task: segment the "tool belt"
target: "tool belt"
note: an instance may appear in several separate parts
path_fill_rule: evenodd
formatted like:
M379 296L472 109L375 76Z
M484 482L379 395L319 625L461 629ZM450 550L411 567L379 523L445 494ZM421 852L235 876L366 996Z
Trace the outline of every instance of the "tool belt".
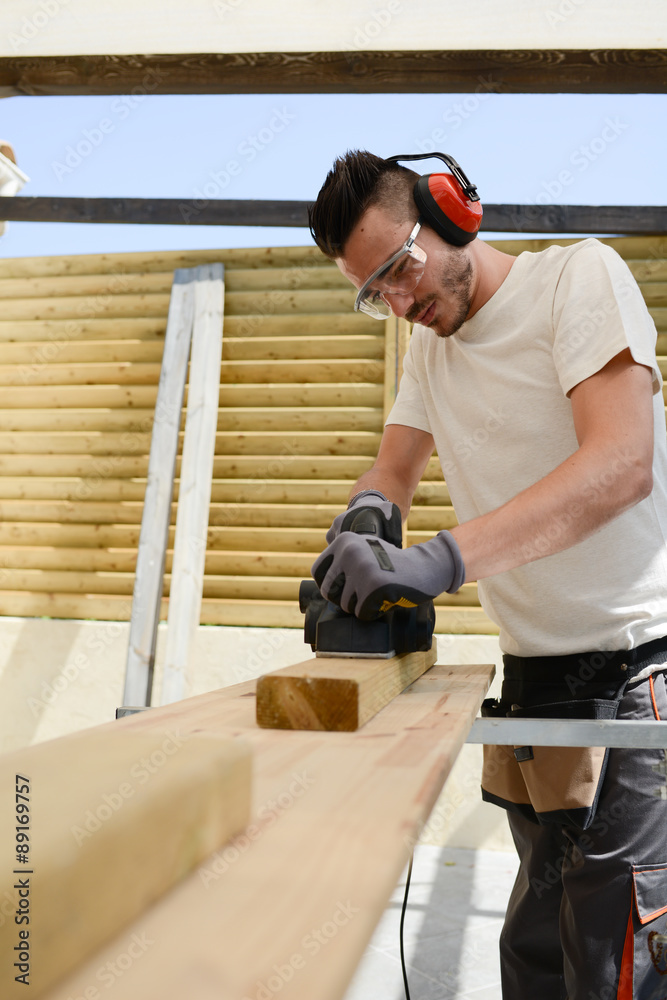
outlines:
M667 654L667 636L629 650L589 652L555 657L528 657L504 656L504 676L500 699L485 699L481 709L482 717L512 718L615 719L627 684L649 664L664 662ZM586 829L593 821L606 769L609 748L599 747L582 748L485 745L482 779L482 798L539 824L558 823Z

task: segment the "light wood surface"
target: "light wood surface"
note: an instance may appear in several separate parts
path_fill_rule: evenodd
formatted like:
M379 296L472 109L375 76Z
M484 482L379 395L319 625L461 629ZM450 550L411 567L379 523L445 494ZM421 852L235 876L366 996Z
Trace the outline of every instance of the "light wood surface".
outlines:
M157 634L163 587L164 564L170 529L171 503L183 399L191 341L195 304L195 270L179 268L174 275L157 404L157 415L151 439L146 491L138 548L123 698L123 705L150 705Z
M12 900L12 914L19 902L19 880L26 880L29 923L18 925L6 920L0 939L0 990L4 999L40 995L138 917L150 905L247 824L251 806L251 754L249 746L230 735L179 733L177 726L165 726L139 732L108 728L91 730L3 755L0 759L0 775L6 800L0 815L0 840L7 854L1 884L3 900ZM15 980L19 929L27 929L30 960L29 986ZM11 849L17 842L17 815L28 815L29 864L20 864L12 856ZM27 778L28 812L17 813L14 803L15 776Z
M257 997L259 986L283 971L279 994L285 1000L340 1000L467 734L493 674L493 666L433 667L356 733L290 732L259 729L255 722L254 681L144 713L116 724L125 731L145 732L166 721L184 735L193 731L238 734L253 747L254 771L253 807L249 826L224 849L216 852L183 882L43 998L53 1000L84 996L99 969L125 952L134 932L152 943L103 994L106 1000L234 1000ZM400 974L397 969L396 990L400 991Z
M315 658L265 674L258 679L256 693L256 717L260 727L278 729L340 731L352 732L357 730L436 662L436 644L427 652L414 652L385 659L325 657Z
M192 349L188 401L170 589L166 648L160 704L167 704L186 697L191 674L190 653L200 621L213 462L216 445L216 433L223 332L223 312L225 292L223 264L199 266L196 271Z

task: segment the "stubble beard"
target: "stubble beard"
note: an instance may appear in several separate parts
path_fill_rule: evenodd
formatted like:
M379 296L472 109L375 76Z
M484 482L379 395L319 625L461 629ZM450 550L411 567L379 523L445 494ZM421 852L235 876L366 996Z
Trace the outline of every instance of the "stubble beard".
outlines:
M438 317L435 326L428 326L439 338L447 338L459 330L468 317L472 300L473 270L469 255L459 254L458 249L443 268L440 277L440 285L445 297L450 299L451 304L446 315ZM428 299L415 305L405 316L412 323L439 297L433 295Z

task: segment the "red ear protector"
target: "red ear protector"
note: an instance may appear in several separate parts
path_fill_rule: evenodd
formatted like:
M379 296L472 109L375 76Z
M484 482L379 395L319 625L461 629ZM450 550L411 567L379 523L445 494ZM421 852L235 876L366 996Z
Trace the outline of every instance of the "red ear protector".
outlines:
M434 173L420 176L413 190L414 200L425 222L446 241L456 245L465 245L476 237L482 222L482 208L476 188L469 180L457 162L447 154L435 152L426 154L410 154L387 157L386 162L407 161L434 158L442 159L452 173Z

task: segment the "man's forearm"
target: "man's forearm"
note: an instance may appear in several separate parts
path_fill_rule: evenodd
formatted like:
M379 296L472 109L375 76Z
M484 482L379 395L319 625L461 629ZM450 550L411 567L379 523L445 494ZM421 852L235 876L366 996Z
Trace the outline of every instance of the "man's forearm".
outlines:
M350 492L350 499L357 494L365 490L378 490L389 500L398 505L401 511L402 518L404 522L408 515L414 491L410 489L396 477L389 472L373 468L361 476Z

